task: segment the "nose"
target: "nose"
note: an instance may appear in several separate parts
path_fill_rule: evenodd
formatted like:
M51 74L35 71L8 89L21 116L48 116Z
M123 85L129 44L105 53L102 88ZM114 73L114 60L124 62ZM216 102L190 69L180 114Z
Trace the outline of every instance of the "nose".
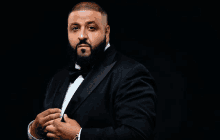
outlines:
M85 30L83 29L82 28L80 33L79 34L79 38L78 36L79 40L83 40L87 39L87 34Z

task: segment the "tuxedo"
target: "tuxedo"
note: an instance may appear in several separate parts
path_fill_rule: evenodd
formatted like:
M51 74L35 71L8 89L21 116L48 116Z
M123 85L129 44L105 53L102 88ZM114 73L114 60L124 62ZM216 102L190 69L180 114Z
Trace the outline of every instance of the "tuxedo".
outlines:
M146 68L141 64L127 57L116 51L113 45L104 52L103 57L98 60L98 61L89 72L71 99L64 113L68 115L69 118L74 119L79 123L82 128L80 140L131 140L135 139L138 140L148 140L153 139L156 120L156 104L157 100L156 91L156 85L154 79ZM46 92L43 108L44 111L50 108L61 108L66 93L70 84L69 71L68 66L55 74L49 83Z

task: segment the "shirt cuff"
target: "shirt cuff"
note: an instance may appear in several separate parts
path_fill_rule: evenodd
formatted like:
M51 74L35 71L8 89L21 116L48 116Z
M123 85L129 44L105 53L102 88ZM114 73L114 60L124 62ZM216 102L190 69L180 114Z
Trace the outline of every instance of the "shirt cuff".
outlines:
M45 140L43 139L38 139L34 137L30 134L30 130L29 129L31 125L34 121L33 119L33 121L29 123L27 130L28 138L30 140Z
M80 140L80 136L82 128L81 128L79 133L78 140Z

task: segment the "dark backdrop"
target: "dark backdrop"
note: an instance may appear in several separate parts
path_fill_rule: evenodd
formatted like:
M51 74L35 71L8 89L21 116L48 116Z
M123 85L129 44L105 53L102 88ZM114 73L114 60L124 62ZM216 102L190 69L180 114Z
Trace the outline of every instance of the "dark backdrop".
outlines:
M117 50L126 55L144 64L149 70L156 81L158 86L157 124L156 128L157 132L156 140L176 139L181 140L198 139L202 140L209 139L218 140L220 110L218 106L219 68L218 64L219 56L218 50L219 44L219 10L217 3L196 1L179 1L174 3L169 1L141 2L141 0L130 1L116 0L112 0L109 2L106 1L99 3L109 14L109 23L111 27L110 39L110 43L115 45ZM1 29L7 31L3 35L1 46L1 62L2 86L1 101L3 108L3 132L11 139L25 139L27 136L27 124L34 119L39 112L43 104L43 99L48 81L53 75L67 63L66 52L66 46L68 42L67 35L67 19L69 10L72 8L76 1L62 1L50 3L40 2L20 2L10 2L2 6L7 8L1 13L3 25Z

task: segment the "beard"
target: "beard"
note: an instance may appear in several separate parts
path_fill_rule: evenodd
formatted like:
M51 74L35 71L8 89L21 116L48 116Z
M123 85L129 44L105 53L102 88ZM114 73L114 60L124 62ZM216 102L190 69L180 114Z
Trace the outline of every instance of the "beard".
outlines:
M75 63L77 63L81 68L82 69L89 69L97 62L99 61L97 60L101 60L101 59L104 54L104 49L106 45L106 36L103 41L96 47L93 49L92 49L93 47L89 44L83 41L79 42L79 44L76 45L76 49L74 49L68 42L68 47L67 51L69 59L69 66L70 70L73 69L75 69ZM79 45L83 43L84 44L88 44L90 48L91 52L92 53L88 56L80 56L77 54L77 50L78 46Z

